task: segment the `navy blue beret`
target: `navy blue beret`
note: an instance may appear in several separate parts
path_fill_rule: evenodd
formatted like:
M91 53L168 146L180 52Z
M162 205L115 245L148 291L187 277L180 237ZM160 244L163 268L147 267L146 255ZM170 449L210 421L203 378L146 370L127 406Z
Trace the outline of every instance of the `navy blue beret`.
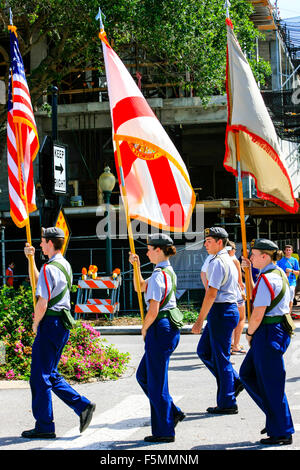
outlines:
M221 227L209 227L211 228L206 228L204 232L205 237L211 237L224 238L228 238L229 235L225 229Z
M172 239L166 234L162 233L155 233L157 234L150 235L147 240L147 245L156 246L172 246L174 243Z
M280 248L272 241L267 239L261 238L253 240L252 240L251 244L251 248L253 249L264 250L277 250Z
M41 235L42 237L47 239L52 238L65 238L65 234L63 230L61 228L55 227L43 228L42 226L42 233Z

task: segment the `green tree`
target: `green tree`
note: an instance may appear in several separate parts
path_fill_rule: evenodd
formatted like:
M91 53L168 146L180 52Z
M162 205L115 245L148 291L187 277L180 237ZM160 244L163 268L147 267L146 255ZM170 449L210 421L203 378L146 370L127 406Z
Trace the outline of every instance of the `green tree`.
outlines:
M163 82L177 83L186 88L193 87L194 93L202 98L225 92L226 40L225 12L222 0L133 0L101 0L101 7L105 15L105 27L109 40L120 55L124 54L129 45L138 49L140 57L156 64L155 75ZM7 33L6 43L2 47L8 48L8 37L9 11L7 7L8 2L13 12L14 23L17 27L20 46L23 57L30 53L32 47L42 41L47 41L47 55L35 69L31 70L28 79L33 104L38 105L43 94L53 82L59 85L70 72L87 67L98 67L103 71L103 60L100 41L98 37L99 24L95 17L99 7L99 2L95 0L20 0L0 1L0 22L3 31ZM256 37L260 34L255 28L250 18L253 7L250 2L243 0L231 0L231 18L241 45L249 54L254 50ZM253 68L257 78L263 84L265 74L271 71L262 60ZM4 57L6 68L6 78L8 75L8 60ZM6 119L3 107L2 112L2 122Z

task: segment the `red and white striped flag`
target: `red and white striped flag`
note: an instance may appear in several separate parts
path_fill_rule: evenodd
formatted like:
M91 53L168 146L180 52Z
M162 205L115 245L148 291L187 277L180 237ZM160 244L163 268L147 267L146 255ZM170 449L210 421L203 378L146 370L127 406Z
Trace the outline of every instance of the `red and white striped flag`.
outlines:
M39 149L39 140L28 87L25 75L23 61L20 53L16 31L16 27L9 25L10 35L10 61L8 99L7 136L8 189L9 187L10 211L11 217L16 225L21 228L25 226L28 222L30 212L36 210L35 199L35 191L33 173L33 162Z
M195 202L195 196L185 164L171 140L148 104L139 88L118 56L108 43L105 32L101 29L100 36L102 42L112 119L116 166L120 186L126 187L128 213L129 217L137 219L162 229L181 232L187 230Z
M226 150L224 161L224 168L238 176L237 152L235 134L238 133L240 153L241 176L251 175L255 180L258 197L271 201L292 213L296 213L299 207L295 198L290 178L282 157L282 153L276 132L248 62L242 51L233 31L231 20L227 17L227 79L228 119L225 144Z

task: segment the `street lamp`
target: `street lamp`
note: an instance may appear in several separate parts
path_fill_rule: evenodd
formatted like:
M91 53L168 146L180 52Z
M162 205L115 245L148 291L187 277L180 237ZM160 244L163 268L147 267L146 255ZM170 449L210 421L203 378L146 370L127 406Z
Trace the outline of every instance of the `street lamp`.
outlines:
M112 272L112 252L111 235L110 212L110 200L112 191L115 185L116 180L114 175L110 171L109 166L106 166L103 173L100 176L98 181L99 187L103 194L104 198L104 202L106 206L106 210L103 216L107 217L107 226L106 247L106 272L109 276Z

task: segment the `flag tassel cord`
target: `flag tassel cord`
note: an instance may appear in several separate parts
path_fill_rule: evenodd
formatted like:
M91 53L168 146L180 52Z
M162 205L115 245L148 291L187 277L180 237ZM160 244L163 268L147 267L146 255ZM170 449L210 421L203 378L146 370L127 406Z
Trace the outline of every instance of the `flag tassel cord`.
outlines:
M121 187L124 204L126 217L127 228L131 253L135 255L135 248L131 222L128 211L127 198L127 194L125 186L123 179L123 174L121 157L119 144L118 140L115 140L116 144L119 169L122 176L121 180ZM133 266L135 279L137 288L138 299L141 317L142 321L144 321L144 313L142 297L140 281L139 277L138 270L137 262L134 262Z
M33 304L35 308L36 302L35 294L36 286L34 272L34 260L32 254L29 257L29 272L32 289ZM19 122L16 126L16 138L18 157L18 161L22 163L24 162L22 144L21 137L22 139L21 129L21 125ZM29 216L28 207L28 203L25 184L21 186L23 186L25 193L22 198L26 205L27 218L26 227L26 235L27 241L31 247L32 244L31 233Z
M244 205L243 190L241 173L240 158L239 131L235 133L236 150L238 171L238 190L239 202L240 222L241 226L242 246L242 252L244 257L248 258L247 250L246 227L245 220ZM248 320L251 316L250 303L251 292L250 283L250 272L249 268L245 268L246 293L247 295L247 302Z

